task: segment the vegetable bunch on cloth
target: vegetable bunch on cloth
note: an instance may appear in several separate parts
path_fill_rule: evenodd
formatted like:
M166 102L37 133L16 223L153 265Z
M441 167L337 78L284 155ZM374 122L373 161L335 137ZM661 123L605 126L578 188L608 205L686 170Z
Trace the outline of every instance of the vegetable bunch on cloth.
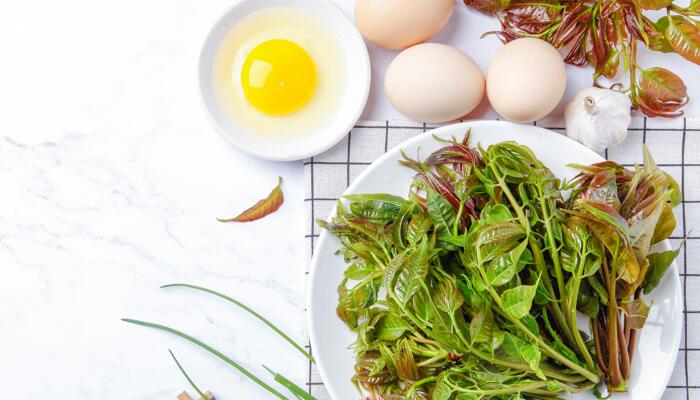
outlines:
M651 50L666 53L674 52L691 62L700 65L700 19L700 0L691 0L687 7L678 5L674 0L591 0L582 1L562 0L525 1L520 0L464 0L465 4L483 12L495 14L501 22L501 31L495 32L506 42L522 37L536 37L547 41L565 53L565 63L581 66L589 64L595 68L594 79L596 83L601 76L611 79L616 78L620 71L629 73L629 85L625 90L630 96L633 105L649 116L672 117L682 115L682 108L688 101L687 89L682 79L668 69L657 67L645 69L637 64L637 51L639 43Z
M645 154L645 167L629 171L611 161L581 168L581 174L570 183L562 183L525 146L506 141L486 148L470 148L467 135L462 141L452 140L421 162L405 156L402 165L417 171L407 198L384 194L350 195L330 222L318 221L343 243L341 252L348 265L338 291L337 314L357 336L353 346L357 356L354 381L376 399L547 399L594 389L606 382L610 391L624 390L629 373L635 339L649 309L640 292L654 289L676 254L668 253L649 254L649 247L669 236L675 225L671 208L679 201L676 183ZM589 316L595 335L583 332L577 323L577 314ZM572 194L566 201L561 191L569 189Z

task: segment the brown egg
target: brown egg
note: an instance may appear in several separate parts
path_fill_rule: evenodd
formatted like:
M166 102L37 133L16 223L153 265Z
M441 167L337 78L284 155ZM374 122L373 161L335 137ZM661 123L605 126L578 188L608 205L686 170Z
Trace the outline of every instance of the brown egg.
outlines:
M487 73L487 94L492 107L504 118L511 121L523 123L535 121L548 115L557 105L563 96L566 86L566 76L565 65L558 51L551 45L543 40L532 38L521 38L508 43L494 56Z
M402 49L426 41L438 33L446 24L453 10L453 0L357 0L355 7L355 21L363 36L370 41L382 47L390 49Z
M485 83L483 75L478 65L466 54L454 48L439 43L424 43L409 48L400 53L389 66L385 78L385 91L390 101L398 111L416 121L436 123L445 122L457 119L471 112L480 102L483 96Z

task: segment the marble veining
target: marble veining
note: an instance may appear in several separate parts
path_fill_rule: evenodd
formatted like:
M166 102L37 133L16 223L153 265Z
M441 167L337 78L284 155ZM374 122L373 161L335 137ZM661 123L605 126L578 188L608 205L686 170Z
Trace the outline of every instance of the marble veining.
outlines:
M15 55L0 81L0 178L0 373L4 396L20 399L171 399L188 387L166 351L171 348L201 387L211 390L220 399L262 399L268 396L222 361L170 335L120 322L122 316L169 324L214 345L260 376L268 377L261 365L265 364L303 385L306 381L307 361L253 318L218 299L187 289L158 289L162 283L189 282L218 289L252 305L300 342L304 342L304 302L302 169L299 163L272 163L254 159L229 146L209 125L199 103L195 69L199 46L209 26L231 3L222 1L201 3L188 1L118 2L98 6L89 1L70 1L59 7L44 1L38 10L21 4L0 6L2 43L12 36L9 50ZM267 194L280 174L284 179L286 202L278 214L251 224L220 224L215 217L233 215ZM37 24L11 24L3 19L9 13Z

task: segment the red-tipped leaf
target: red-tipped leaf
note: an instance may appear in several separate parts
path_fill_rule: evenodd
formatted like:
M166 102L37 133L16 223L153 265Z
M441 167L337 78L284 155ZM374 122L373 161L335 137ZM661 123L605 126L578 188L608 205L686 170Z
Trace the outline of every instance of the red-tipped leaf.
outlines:
M251 222L262 218L278 210L284 202L284 196L281 188L282 178L278 176L278 182L276 186L265 199L259 200L256 204L244 211L236 217L228 219L217 218L218 221L223 222Z

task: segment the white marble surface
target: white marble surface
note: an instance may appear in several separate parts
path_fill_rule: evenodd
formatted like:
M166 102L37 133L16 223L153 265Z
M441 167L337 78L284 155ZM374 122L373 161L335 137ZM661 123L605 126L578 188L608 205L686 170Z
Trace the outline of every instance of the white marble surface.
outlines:
M187 385L169 358L167 348L173 349L198 383L222 399L260 399L269 397L224 363L170 335L120 322L120 317L132 317L170 324L208 341L262 376L262 364L269 365L302 385L308 377L304 359L246 315L216 299L184 289L158 290L160 284L179 281L201 284L230 293L251 304L299 341L304 341L304 310L302 169L300 163L273 163L254 159L227 145L209 125L200 107L196 84L196 58L206 30L233 1L156 0L144 1L45 0L32 2L0 2L0 322L0 373L3 396L18 399L171 399ZM461 8L438 39L471 52L483 68L498 46L493 38L487 47L475 37L496 22ZM214 219L241 210L268 192L278 175L284 176L286 203L273 217L248 225L220 224ZM364 119L400 119L375 85ZM384 67L394 54L370 46L375 80L380 83ZM589 76L585 71L569 71L572 81L585 85ZM353 0L336 0L347 10L352 10ZM693 81L690 93L700 93L700 80ZM698 115L697 101L691 104L692 113ZM484 106L479 115L493 116ZM689 64L677 62L685 72Z

